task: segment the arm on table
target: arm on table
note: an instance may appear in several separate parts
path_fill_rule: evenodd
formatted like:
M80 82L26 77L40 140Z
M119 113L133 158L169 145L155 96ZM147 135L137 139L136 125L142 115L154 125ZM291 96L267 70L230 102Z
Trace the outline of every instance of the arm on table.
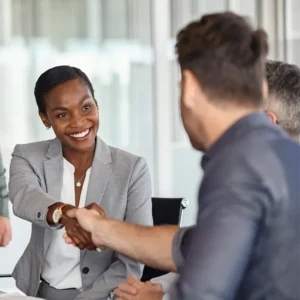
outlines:
M148 167L143 159L138 159L132 174L129 186L127 200L127 206L125 214L125 221L137 224L152 225L153 221L152 219L151 198L151 182ZM76 300L83 299L106 299L110 292L116 288L120 283L126 280L127 274L133 274L138 277L141 277L143 269L143 265L119 253L115 253L115 261L110 265L109 269L97 278L90 289L83 292L75 298ZM117 248L112 250L119 252ZM123 237L127 238L127 234Z

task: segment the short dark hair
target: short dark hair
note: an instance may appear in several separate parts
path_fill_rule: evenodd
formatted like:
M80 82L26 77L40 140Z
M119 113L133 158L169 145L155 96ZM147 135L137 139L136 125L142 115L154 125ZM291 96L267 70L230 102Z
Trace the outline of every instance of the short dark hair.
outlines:
M262 30L254 30L245 18L230 12L219 13L204 15L200 20L192 22L179 32L177 36L176 50L180 66L182 70L186 69L191 71L196 77L205 93L209 95L212 100L217 99L223 99L228 102L234 102L239 105L254 107L263 106L263 99L262 84L264 77L266 56L268 52L267 34Z
M266 100L266 109L271 110L277 115L279 124L291 136L299 137L300 133L300 70L298 66L284 62L276 61L267 61L266 74L269 90L269 96Z
M57 66L50 69L43 73L38 79L35 86L34 93L39 111L46 114L45 97L50 91L59 85L73 79L80 79L84 81L87 86L88 86L94 99L94 90L92 85L89 79L85 73L78 68L65 65L61 66Z

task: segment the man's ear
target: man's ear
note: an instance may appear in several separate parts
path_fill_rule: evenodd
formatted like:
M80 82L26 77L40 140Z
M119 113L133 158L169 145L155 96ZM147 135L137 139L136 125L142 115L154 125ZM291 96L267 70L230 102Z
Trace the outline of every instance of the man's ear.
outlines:
M50 122L49 121L47 116L43 113L39 111L39 115L43 123L48 130L51 126Z
M266 79L263 79L262 85L262 89L263 99L267 99L269 96L269 90L268 83Z
M274 124L278 123L278 119L276 115L276 114L271 111L267 111L265 112L268 117L269 117L270 121Z
M190 108L194 107L196 104L196 102L202 92L202 88L194 74L189 70L183 70L182 73L182 84L181 82L182 90L182 101L185 107Z

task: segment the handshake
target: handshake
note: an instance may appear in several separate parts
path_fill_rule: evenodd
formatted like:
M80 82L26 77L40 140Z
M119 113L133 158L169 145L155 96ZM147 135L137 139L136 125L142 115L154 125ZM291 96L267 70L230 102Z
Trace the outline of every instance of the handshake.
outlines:
M61 225L64 225L66 232L63 237L66 243L71 244L77 247L82 250L84 249L91 250L98 250L106 248L102 246L96 246L95 241L93 239L94 231L98 224L101 219L105 219L106 215L104 210L99 206L95 202L83 208L77 208L71 205L65 205L62 209L62 215L59 221Z

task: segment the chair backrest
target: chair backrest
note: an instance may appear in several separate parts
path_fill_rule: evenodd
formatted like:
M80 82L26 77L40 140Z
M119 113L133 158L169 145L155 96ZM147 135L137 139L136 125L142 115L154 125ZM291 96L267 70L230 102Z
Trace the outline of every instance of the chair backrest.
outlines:
M188 205L188 200L184 198L160 198L152 197L152 207L153 221L154 225L181 225L182 219L182 212ZM165 274L169 272L159 270L146 266L145 267L141 281L147 281L154 278Z

